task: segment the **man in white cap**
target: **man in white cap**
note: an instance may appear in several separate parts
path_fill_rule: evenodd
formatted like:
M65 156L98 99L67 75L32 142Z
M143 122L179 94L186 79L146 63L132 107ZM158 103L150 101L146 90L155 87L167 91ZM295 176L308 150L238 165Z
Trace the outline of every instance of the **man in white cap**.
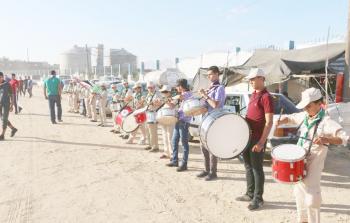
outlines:
M253 210L261 208L263 205L263 198L265 175L264 176L263 165L264 155L267 139L273 124L273 119L274 109L272 97L265 87L264 80L265 82L265 74L263 70L259 68L253 68L246 78L254 90L250 98L247 110L246 119L252 132L249 144L243 154L244 163L246 171L247 190L244 195L236 198L239 201L249 201L248 209Z
M135 112L135 110L140 109L144 107L145 99L142 95L142 88L141 83L137 82L133 87L134 92L133 96L133 100L131 104ZM139 124L139 126L137 130L131 133L129 138L126 143L129 144L133 144L133 142L136 137L138 131L139 129L141 133L141 137L139 143L141 145L145 145L146 133L145 123L141 123L143 124Z
M99 103L99 107L100 123L98 126L105 127L106 125L106 110L108 94L105 84L101 84L101 90L100 94L98 94Z
M156 90L156 85L151 81L147 83L147 85L148 93L146 97L146 104L149 105L147 113L146 112L147 118L147 122L146 133L147 131L149 145L145 148L145 150L149 150L151 152L158 152L159 150L158 137L157 128L158 126L156 120L156 111L159 107L159 103L156 102L161 99L161 95Z
M130 89L129 84L127 81L128 80L123 80L123 88L120 97L120 102L121 108L128 105L129 107L131 105L129 105L132 101L133 97L132 89ZM128 139L130 135L125 132L124 133L121 127L120 129L122 132L123 133L119 136L122 137L124 139Z
M160 126L162 130L162 137L164 146L164 150L163 153L160 158L163 159L170 159L170 158L172 151L172 138L175 125L176 124L172 124L162 125L164 124L160 125ZM161 89L160 90L161 95L162 93L164 105L163 108L168 109L173 107L171 101L172 101L172 97L171 92L172 88L168 85L163 85ZM174 110L176 109L174 108L173 108Z
M319 89L314 88L310 88L302 92L302 98L297 108L305 110L302 112L284 116L276 125L285 124L301 124L298 145L302 147L306 150L310 150L310 154L306 158L306 177L294 186L294 194L296 198L297 214L297 222L320 223L321 190L320 185L321 176L328 149L328 145L332 144L337 145L347 145L349 137L339 124L328 116L322 107L323 101L322 95Z

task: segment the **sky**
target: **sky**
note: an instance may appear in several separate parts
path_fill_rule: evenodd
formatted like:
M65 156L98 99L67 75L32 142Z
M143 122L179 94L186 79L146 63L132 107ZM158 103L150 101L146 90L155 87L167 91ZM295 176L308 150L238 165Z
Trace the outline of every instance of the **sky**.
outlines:
M51 63L59 63L61 54L75 45L87 46L95 46L99 43L103 43L106 48L124 48L138 56L138 61L149 61L159 59L172 59L176 57L182 58L197 56L205 52L234 50L238 46L245 50L251 50L255 48L273 44L282 47L287 47L289 40L293 40L297 43L325 39L330 26L330 38L346 35L348 0L342 0L172 0L45 0L18 0L12 1L0 0L1 9L0 18L0 57L4 56L13 59L27 59L27 48L30 61L47 61Z

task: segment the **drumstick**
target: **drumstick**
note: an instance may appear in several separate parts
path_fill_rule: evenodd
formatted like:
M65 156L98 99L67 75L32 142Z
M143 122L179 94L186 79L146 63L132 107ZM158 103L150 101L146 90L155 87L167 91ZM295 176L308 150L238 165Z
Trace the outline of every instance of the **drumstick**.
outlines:
M313 142L311 139L300 136L298 136L294 138L298 138L308 141L310 141L312 144ZM324 146L329 146L326 144L321 144Z
M280 112L277 123L278 124L280 120L283 113L284 109L282 106Z

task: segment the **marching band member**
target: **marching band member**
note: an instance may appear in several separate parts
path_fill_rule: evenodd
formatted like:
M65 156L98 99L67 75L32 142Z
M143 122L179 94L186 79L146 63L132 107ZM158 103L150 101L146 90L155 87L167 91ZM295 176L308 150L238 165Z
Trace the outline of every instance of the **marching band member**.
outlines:
M120 102L121 108L127 105L131 102L132 102L133 96L132 90L130 89L129 84L126 80L123 80L123 87L122 92L120 96ZM128 134L122 130L120 126L119 127L122 133L120 136L121 137L124 139L128 139L129 138L129 134Z
M181 172L187 170L187 165L189 153L189 145L188 141L189 137L189 124L191 120L191 116L185 116L183 109L183 102L189 99L193 96L191 91L189 91L189 87L186 79L177 79L177 85L176 89L180 94L178 97L181 102L178 113L178 117L179 117L174 129L172 139L173 153L171 161L166 166L173 167L178 167L178 150L180 137L182 142L183 150L183 158L181 164L177 169L178 172Z
M170 159L171 154L172 150L172 145L171 145L174 127L176 126L172 125L160 125L162 132L162 136L164 147L164 149L163 154L159 157L162 159ZM160 90L161 95L162 93L164 104L163 108L172 108L173 105L171 103L172 98L171 91L171 87L168 85L163 85L163 86Z
M332 144L337 145L346 145L349 138L346 133L338 123L330 118L322 107L323 101L322 95L319 89L314 88L310 88L302 92L302 99L296 108L304 109L304 112L283 116L277 125L284 124L298 124L302 123L300 129L300 133L301 137L297 144L307 150L310 149L310 153L306 158L306 177L294 187L294 194L296 199L297 213L297 218L298 222L318 223L320 222L321 190L320 184L321 176L328 149L328 145ZM304 139L309 139L308 141Z
M73 112L75 113L79 113L79 87L76 80L73 80L73 89L72 93L73 107Z
M106 111L107 101L108 93L105 84L101 84L101 91L99 95L98 93L99 104L99 108L100 122L101 122L98 126L104 127L105 125L106 127Z
M86 114L89 119L93 118L92 117L91 107L89 103L90 91L90 89L86 87L85 86L82 90L83 98L86 108L87 114Z
M226 97L225 92L225 87L219 83L219 68L216 66L211 66L208 70L208 78L211 83L210 89L206 91L203 89L199 90L201 95L205 100L208 113L215 109L219 109L223 108L225 101ZM217 178L217 157L210 153L208 149L203 145L201 143L201 148L204 158L204 162L205 170L198 174L197 177L201 178L205 177L206 182Z
M110 132L117 134L121 133L120 132L119 126L116 122L116 118L118 114L119 111L115 110L116 109L115 105L121 103L119 102L120 96L120 95L115 84L112 84L111 87L111 91L112 99L111 108L110 108L112 112L113 128Z
M244 195L236 198L239 201L249 201L248 210L254 210L263 207L263 200L264 184L265 178L263 168L263 162L267 138L272 127L274 110L273 101L272 97L265 87L264 83L265 79L265 75L263 70L258 68L253 68L245 79L248 79L254 91L251 96L247 110L246 119L252 131L251 138L247 148L243 153L244 164L246 170L247 190Z
M132 106L134 110L141 109L143 106L144 108L144 99L145 99L142 95L142 88L141 83L137 82L133 87L133 89L135 92L133 96ZM141 134L141 138L139 142L139 145L145 145L146 133L145 124L143 123L144 124L140 124L137 130L131 133L129 138L126 143L129 144L133 144L133 142L137 134L138 130L140 130Z
M148 137L148 141L149 145L145 148L145 150L149 150L151 152L158 152L159 150L158 137L157 128L158 126L155 120L151 121L153 122L147 122L146 126L146 130ZM155 112L159 106L158 102L157 104L156 102L161 98L160 93L156 91L156 87L154 83L150 81L150 82L147 83L148 93L146 97L146 102L149 106L148 111L149 114L153 115L154 118L155 116Z
M68 95L69 95L68 98L69 108L68 112L74 112L74 108L73 95L73 91L74 87L73 85L73 81L70 81L69 84L67 91Z
M88 103L91 109L92 119L89 121L93 122L97 122L97 113L96 109L97 97L97 92L94 87L91 90L90 98L89 99L89 103Z

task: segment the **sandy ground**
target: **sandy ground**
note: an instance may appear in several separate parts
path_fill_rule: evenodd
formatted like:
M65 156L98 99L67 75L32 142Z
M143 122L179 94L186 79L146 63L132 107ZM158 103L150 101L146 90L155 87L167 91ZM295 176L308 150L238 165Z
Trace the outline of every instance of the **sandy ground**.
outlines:
M202 158L198 144L192 144L188 172L179 173L173 168L165 167L166 161L159 159L160 154L152 154L143 150L140 145L127 145L118 137L109 132L111 127L99 127L78 115L64 112L68 110L66 97L63 106L63 123L56 125L50 124L48 106L40 91L36 88L34 98L20 98L24 110L18 115L11 114L10 118L19 130L15 138L10 138L7 131L7 140L0 143L1 155L0 170L0 222L134 222L295 222L295 205L292 193L292 186L277 184L271 178L271 163L267 162L265 166L266 179L264 199L266 204L262 210L253 212L246 210L247 203L238 202L233 199L245 192L245 174L243 166L238 160L220 161L217 181L207 182L194 177L202 168ZM322 215L322 222L350 222L350 157L348 149L333 148L329 153L322 181L323 196ZM108 119L110 126L112 121Z

